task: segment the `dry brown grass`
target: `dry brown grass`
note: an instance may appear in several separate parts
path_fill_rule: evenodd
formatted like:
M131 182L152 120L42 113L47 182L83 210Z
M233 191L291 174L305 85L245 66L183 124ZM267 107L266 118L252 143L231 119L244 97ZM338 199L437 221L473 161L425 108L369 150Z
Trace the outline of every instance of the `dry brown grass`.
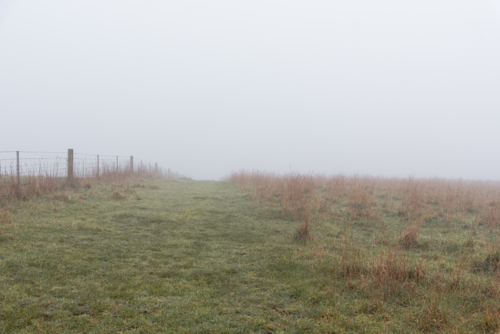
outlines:
M159 173L145 168L132 172L126 169L119 170L102 166L99 175L90 171L86 173L87 177L75 177L72 182L68 182L67 178L58 176L54 173L47 172L43 174L24 176L21 179L21 184L19 184L16 177L12 175L6 175L0 176L0 206L19 201L23 201L38 197L49 196L55 200L66 202L70 201L71 197L68 193L68 191L80 188L91 189L94 182L103 182L111 184L129 180L145 178L161 178L164 176Z
M373 220L380 217L381 212L398 216L400 220L409 222L407 234L411 238L417 234L422 217L438 217L444 221L450 221L466 217L480 217L478 223L495 229L500 223L500 182L408 178L404 179L336 175L331 177L294 174L283 175L255 172L240 172L232 174L229 179L243 189L252 193L253 197L273 207L278 205L284 215L296 219L302 219L306 210L310 209L312 214L338 214L341 206L347 207L351 222L366 218Z
M497 228L500 224L500 199L495 199L490 201L487 205L482 211L479 222L480 224L484 225L490 229L492 229Z
M500 222L500 182L408 178L404 179L337 175L328 177L296 174L284 175L242 172L233 174L229 179L263 203L276 210L280 210L284 218L300 222L294 238L312 241L311 253L314 263L327 273L329 279L343 287L339 293L356 302L361 298L366 298L352 314L390 314L395 309L402 310L409 324L419 332L427 333L438 332L462 333L469 332L494 333L500 329L500 245L498 241Z
M380 298L385 299L397 292L404 290L405 294L409 294L414 289L415 285L427 277L427 270L424 260L418 261L411 258L399 245L389 246L379 252L368 253L356 244L348 234L344 237L342 248L340 261L336 264L336 271L339 277L347 280L354 279L361 282L360 290L362 291L368 286L372 290L372 294Z
M314 239L310 233L311 227L311 211L310 209L306 209L305 216L304 215L303 221L300 226L297 230L294 236L294 240L301 242L309 242L314 240Z
M417 326L420 332L425 333L440 332L448 326L449 322L450 314L444 308L437 305L435 299L426 305L422 308L419 313L415 315L412 319Z
M10 223L12 218L11 209L10 207L5 207L1 209L0 210L0 234L2 233L6 225Z
M419 236L419 232L425 220L428 215L428 210L423 213L419 212L414 213L410 216L407 229L403 233L402 237L400 241L405 248L409 248L415 246L417 242Z
M374 197L374 190L372 185L353 184L350 189L348 197L349 207L349 212L352 222L362 218L378 217L378 213L376 209L376 201Z
M114 191L112 195L113 199L118 200L126 199L126 196L122 193L118 191Z

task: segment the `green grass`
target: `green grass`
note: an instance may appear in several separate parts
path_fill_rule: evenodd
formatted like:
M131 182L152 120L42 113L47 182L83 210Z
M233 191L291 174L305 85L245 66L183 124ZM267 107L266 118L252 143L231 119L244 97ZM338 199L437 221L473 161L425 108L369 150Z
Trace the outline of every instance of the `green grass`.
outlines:
M103 184L77 190L67 196L56 196L18 203L0 225L0 332L33 333L154 333L400 333L433 332L489 333L498 330L493 313L481 307L488 305L497 310L499 301L488 297L495 284L487 272L492 260L484 246L498 239L498 232L479 234L471 228L471 222L462 222L456 227L436 219L425 223L417 246L403 252L412 260L426 259L426 270L438 283L416 282L411 286L394 286L378 297L369 287L363 286L364 277L346 277L340 272L339 265L343 252L364 256L380 250L406 228L397 218L378 221L367 219L348 225L339 217L315 220L311 231L315 242L299 243L293 237L299 224L283 219L279 210L260 205L229 182L147 180L131 186ZM467 264L459 283L449 280L461 262ZM442 273L442 291L437 288ZM452 283L457 284L454 291L449 289Z

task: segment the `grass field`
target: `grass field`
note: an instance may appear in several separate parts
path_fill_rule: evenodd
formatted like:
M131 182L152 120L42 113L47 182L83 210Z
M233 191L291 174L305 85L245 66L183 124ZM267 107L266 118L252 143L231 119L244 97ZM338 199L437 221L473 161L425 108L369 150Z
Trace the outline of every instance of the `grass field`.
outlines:
M498 280L498 234L496 226L476 224L468 218L427 218L421 222L409 247L400 242L412 226L387 209L387 201L379 197L377 214L366 213L353 216L349 203L336 202L335 213L325 215L324 210L303 208L284 210L278 195L274 204L259 200L252 186L238 188L234 183L178 180L147 180L117 183L97 183L62 193L4 205L0 212L0 332L39 333L119 333L383 333L496 333L500 328L500 292ZM308 225L304 233L304 218ZM389 203L403 200L394 198Z

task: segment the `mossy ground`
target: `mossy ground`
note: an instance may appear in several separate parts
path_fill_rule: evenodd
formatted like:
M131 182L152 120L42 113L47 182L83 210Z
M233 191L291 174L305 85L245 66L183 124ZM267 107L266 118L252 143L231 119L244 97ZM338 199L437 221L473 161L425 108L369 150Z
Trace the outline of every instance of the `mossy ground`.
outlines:
M229 182L145 180L128 186L103 184L77 190L67 195L18 203L0 225L0 332L33 333L338 333L493 332L498 324L495 319L498 301L487 299L487 293L471 295L458 287L456 293L436 293L434 287L416 284L412 289L395 289L389 294L375 298L363 284L363 279L341 279L332 263L340 254L347 234L363 253L381 247L404 228L396 219L383 222L367 219L348 226L339 219L318 220L311 229L315 242L301 243L293 239L298 224L282 218L280 211L260 205ZM429 271L453 273L458 263L483 263L483 245L498 237L496 232L473 237L469 221L457 227L437 220L426 222L417 246L407 252L412 258L429 258ZM489 278L489 274L466 268L468 277L478 276L478 284ZM476 306L490 304L492 308L478 313Z

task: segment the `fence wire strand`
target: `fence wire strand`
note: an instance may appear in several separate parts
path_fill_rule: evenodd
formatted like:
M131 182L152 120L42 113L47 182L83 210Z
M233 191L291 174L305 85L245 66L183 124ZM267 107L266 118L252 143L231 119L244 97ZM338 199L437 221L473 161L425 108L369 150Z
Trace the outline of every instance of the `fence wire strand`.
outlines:
M7 154L15 154L12 158L6 158L0 159L0 181L5 177L46 177L63 178L68 176L68 159L67 152L15 151L0 151L0 153ZM170 169L162 168L156 163L144 160L135 159L131 162L130 156L88 154L75 152L73 155L73 177L77 178L84 177L99 177L105 173L114 172L132 171L135 173L159 173L165 176L170 175ZM19 157L15 157L16 152L19 152Z

